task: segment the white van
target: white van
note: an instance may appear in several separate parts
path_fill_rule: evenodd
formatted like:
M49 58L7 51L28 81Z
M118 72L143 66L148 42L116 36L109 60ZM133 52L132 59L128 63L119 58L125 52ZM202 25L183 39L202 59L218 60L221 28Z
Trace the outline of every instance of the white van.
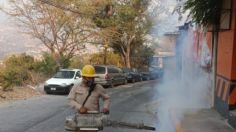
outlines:
M81 75L80 73L80 69L61 69L61 70L57 72L54 76L45 82L44 87L44 91L48 94L55 93L59 93L68 94L73 86L76 85L82 81Z

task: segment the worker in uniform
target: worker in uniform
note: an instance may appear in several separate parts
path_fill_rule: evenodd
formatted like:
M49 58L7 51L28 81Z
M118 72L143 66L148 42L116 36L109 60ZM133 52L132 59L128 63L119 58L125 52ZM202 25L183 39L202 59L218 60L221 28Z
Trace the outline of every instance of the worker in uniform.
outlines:
M91 111L95 111L99 112L99 99L102 98L103 102L103 107L102 112L106 114L110 113L109 112L110 97L109 96L106 92L106 90L99 84L97 84L94 82L95 78L95 70L93 66L91 65L85 65L82 69L81 74L82 78L82 82L76 86L73 87L70 92L68 96L69 101L69 105L76 110L81 114L85 114Z
M109 110L110 98L106 93L106 91L101 85L94 83L95 74L95 70L93 66L89 65L85 65L87 66L84 66L81 72L82 80L82 82L76 86L73 87L68 97L69 101L69 105L75 109L79 113L77 117L82 116L86 117L87 113L94 113L90 111L95 111L99 112L99 99L102 98L104 103L103 102L103 107L102 112L105 114L109 114ZM155 127L146 126L142 123L138 124L122 122L109 120L109 119L105 119L108 120L108 124L105 124L105 126L115 126L132 128L136 129L140 129L151 130L155 131ZM67 130L79 132L97 132L101 129L90 130L93 128L84 129L84 130L79 129L78 131L77 127L77 123L80 124L78 120L76 121L77 118L68 118L68 120L66 120L65 129ZM86 121L85 121L85 123L91 123ZM72 116L75 117L77 116Z
M82 77L82 82L76 86L74 86L70 92L68 97L69 101L69 105L73 108L75 108L79 113L83 114L88 112L89 111L99 111L99 98L102 98L104 102L103 108L102 112L107 113L109 112L110 97L107 95L106 91L100 84L96 84L91 94L88 98L86 103L85 103L83 107L82 105L86 98L89 92L90 86L91 85L94 83L95 74L95 70L93 66L89 65L85 65L82 69L81 75Z

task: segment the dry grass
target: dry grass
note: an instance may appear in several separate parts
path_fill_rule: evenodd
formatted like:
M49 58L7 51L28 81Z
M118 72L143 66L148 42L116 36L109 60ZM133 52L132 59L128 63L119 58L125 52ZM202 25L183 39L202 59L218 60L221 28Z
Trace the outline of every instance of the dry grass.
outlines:
M28 99L29 98L38 96L42 95L42 94L35 90L31 88L27 87L15 87L13 90L9 91L2 91L4 90L0 89L0 104L11 101L22 100Z

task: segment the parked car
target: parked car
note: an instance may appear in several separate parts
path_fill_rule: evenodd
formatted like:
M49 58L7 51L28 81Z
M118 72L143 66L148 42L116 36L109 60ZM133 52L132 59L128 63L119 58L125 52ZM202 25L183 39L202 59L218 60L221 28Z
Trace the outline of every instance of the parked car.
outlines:
M152 80L163 77L164 73L164 72L163 68L155 67L150 67L147 69L148 68L144 69L140 69L139 71L141 74L143 80Z
M150 78L150 73L148 72L141 72L141 74L142 80L146 80L146 81L150 80L151 76Z
M137 73L137 70L132 69L128 68L124 68L122 69L126 76L128 82L132 82L133 83L139 81L143 80L142 79L141 75L138 71Z
M127 83L126 77L122 70L119 68L115 66L109 65L94 65L95 71L96 71L96 75L97 77L95 78L95 82L104 86L105 87L113 87L114 85L125 84Z
M151 79L151 75L148 69L140 69L139 72L141 76L142 80L146 80L147 81Z
M150 79L155 79L163 77L164 73L164 72L163 68L155 67L150 67L149 69L150 75Z
M81 74L79 69L61 69L61 70L57 72L54 76L45 82L44 87L44 91L48 94L55 93L59 93L68 94L73 86L76 85L82 81Z

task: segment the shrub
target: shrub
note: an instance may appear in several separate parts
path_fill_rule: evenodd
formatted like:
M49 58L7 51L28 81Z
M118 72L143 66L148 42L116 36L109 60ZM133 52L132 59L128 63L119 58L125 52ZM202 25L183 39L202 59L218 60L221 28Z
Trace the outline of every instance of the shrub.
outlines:
M15 55L13 55L8 58L4 61L4 67L2 67L0 74L1 86L2 84L3 90L8 90L12 89L12 87L16 86L20 86L24 84L26 81L31 80L31 77L29 73L31 71L34 69L34 58L28 55L24 54L21 54L17 56Z
M57 63L56 62L53 58L52 55L51 55L48 53L44 53L43 55L43 59L40 61L36 61L34 64L34 71L37 72L41 73L47 76L50 76L55 73L58 69Z

